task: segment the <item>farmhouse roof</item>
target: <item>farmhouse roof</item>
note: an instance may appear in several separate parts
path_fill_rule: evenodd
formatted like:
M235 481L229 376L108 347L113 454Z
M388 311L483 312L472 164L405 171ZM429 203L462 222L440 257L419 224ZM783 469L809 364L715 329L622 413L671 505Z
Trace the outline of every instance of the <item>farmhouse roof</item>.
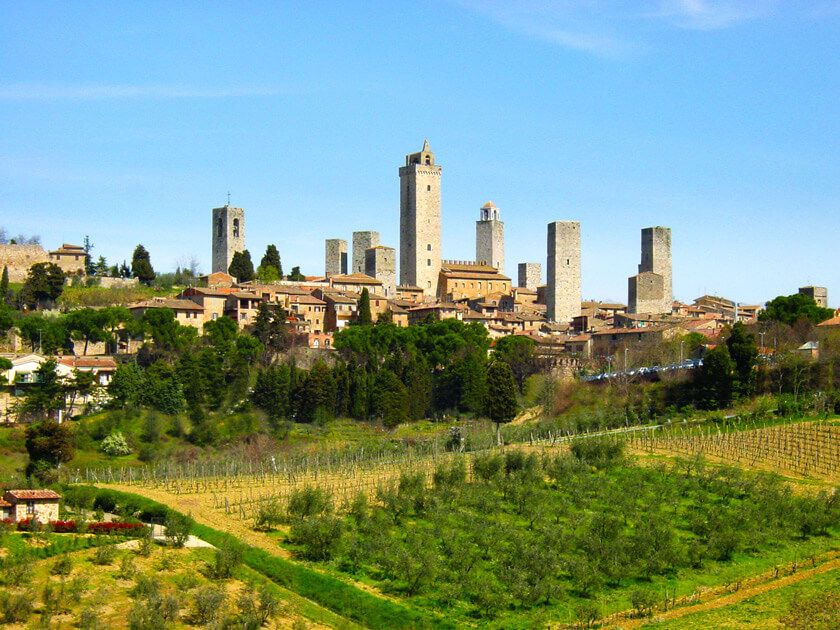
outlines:
M13 502L17 501L38 500L57 500L61 498L61 496L52 490L46 489L29 490L27 489L19 489L17 490L7 490L4 496L7 500L11 498Z

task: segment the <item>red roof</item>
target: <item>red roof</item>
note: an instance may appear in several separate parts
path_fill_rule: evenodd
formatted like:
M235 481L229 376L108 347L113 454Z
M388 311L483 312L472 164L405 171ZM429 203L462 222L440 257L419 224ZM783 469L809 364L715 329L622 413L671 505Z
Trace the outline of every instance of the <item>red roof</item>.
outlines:
M12 504L0 498L0 507L10 507L13 505Z
M7 498L11 498L14 500L42 500L53 499L57 500L61 498L61 496L55 492L47 489L33 490L24 490L7 490L4 496Z

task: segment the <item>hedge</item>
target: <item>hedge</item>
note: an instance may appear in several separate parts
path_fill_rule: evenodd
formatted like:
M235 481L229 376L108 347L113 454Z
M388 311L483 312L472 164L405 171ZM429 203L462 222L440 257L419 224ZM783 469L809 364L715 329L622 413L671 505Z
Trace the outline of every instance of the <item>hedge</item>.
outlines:
M243 560L246 565L286 588L331 610L343 617L359 623L374 630L392 630L404 628L456 628L455 624L440 616L428 614L365 592L332 576L321 573L302 565L271 554L261 549L245 545L231 535L200 524L193 524L192 533L217 547L229 542L237 543L244 548ZM164 517L172 509L142 496L106 489L98 489L102 494L96 493L95 502L108 501L117 506L138 506L142 511ZM88 494L92 486L75 486Z

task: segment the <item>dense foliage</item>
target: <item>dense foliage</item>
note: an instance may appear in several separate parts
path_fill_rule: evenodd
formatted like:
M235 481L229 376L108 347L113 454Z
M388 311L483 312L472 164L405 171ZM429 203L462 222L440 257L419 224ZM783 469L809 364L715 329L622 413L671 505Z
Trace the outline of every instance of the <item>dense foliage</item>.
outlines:
M816 324L833 317L834 313L832 309L819 307L813 299L803 294L798 293L787 296L779 296L767 303L765 308L759 315L759 320L766 321L775 321L790 325L794 325L799 319L804 319Z

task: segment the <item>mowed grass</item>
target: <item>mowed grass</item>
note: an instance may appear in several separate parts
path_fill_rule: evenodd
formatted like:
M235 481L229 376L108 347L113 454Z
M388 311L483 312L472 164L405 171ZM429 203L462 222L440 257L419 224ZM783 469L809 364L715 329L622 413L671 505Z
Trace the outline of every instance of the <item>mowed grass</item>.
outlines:
M812 596L825 597L831 592L836 600L840 591L840 570L835 569L826 573L819 574L797 583L771 590L722 608L705 611L662 622L651 621L643 627L661 630L707 630L711 628L736 630L759 629L777 629L783 626L779 620L791 611L793 599L798 595L804 597Z

